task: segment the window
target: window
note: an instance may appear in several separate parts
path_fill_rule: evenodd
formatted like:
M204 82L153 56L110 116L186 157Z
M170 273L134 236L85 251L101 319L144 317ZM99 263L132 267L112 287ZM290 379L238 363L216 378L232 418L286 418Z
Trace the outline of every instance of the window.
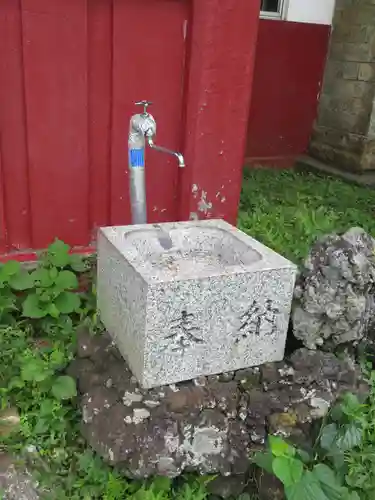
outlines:
M283 16L283 12L286 1L284 0L261 0L261 16L263 17L280 18Z

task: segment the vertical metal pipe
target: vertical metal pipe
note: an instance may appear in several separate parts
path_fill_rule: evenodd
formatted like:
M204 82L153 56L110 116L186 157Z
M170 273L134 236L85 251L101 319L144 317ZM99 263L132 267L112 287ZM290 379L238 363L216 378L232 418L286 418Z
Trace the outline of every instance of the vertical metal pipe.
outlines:
M156 134L156 124L154 119L147 111L148 101L137 103L145 106L144 113L133 115L130 121L128 145L128 152L129 156L128 160L130 179L130 198L131 206L132 224L143 224L147 223L147 209L146 196L145 173L145 136Z
M145 143L143 134L129 134L129 147L128 151L129 155L130 190L131 213L132 219L132 224L145 224L147 220L146 191L145 180Z
M128 147L128 151L129 157L130 193L132 224L147 224L146 184L145 186L145 152L146 138L150 147L158 151L176 156L179 162L179 167L185 167L185 161L183 155L180 153L155 144L153 138L156 133L156 123L154 117L147 112L147 108L152 102L143 100L135 103L136 105L140 105L144 108L143 113L133 115L130 121Z

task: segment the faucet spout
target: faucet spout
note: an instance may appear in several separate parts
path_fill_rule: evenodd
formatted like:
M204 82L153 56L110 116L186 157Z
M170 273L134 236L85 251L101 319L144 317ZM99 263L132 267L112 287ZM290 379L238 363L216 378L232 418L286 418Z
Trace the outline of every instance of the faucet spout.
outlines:
M171 150L168 149L164 147L156 145L151 137L146 134L148 144L150 148L168 154L175 156L178 160L180 169L185 167L185 162L184 157L181 153Z

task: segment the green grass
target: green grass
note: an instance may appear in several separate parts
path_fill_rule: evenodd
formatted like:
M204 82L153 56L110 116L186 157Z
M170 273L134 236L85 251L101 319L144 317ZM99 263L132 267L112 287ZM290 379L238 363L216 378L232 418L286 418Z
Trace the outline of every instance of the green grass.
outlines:
M319 236L327 233L344 231L354 226L359 226L375 236L375 190L350 184L337 179L321 177L310 173L297 173L293 171L280 171L264 169L254 169L245 173L241 199L238 223L239 228L296 263L301 263L306 256L311 245Z

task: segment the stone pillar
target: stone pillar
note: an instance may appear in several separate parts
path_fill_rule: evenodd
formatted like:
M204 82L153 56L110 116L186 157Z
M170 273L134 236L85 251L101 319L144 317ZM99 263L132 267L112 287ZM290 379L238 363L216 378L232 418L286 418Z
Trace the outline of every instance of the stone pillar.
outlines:
M375 170L375 112L374 107L375 85L375 0L336 0L336 4L330 48L320 100L318 115L310 143L310 154L314 157L326 162L335 164L339 169L358 171Z

